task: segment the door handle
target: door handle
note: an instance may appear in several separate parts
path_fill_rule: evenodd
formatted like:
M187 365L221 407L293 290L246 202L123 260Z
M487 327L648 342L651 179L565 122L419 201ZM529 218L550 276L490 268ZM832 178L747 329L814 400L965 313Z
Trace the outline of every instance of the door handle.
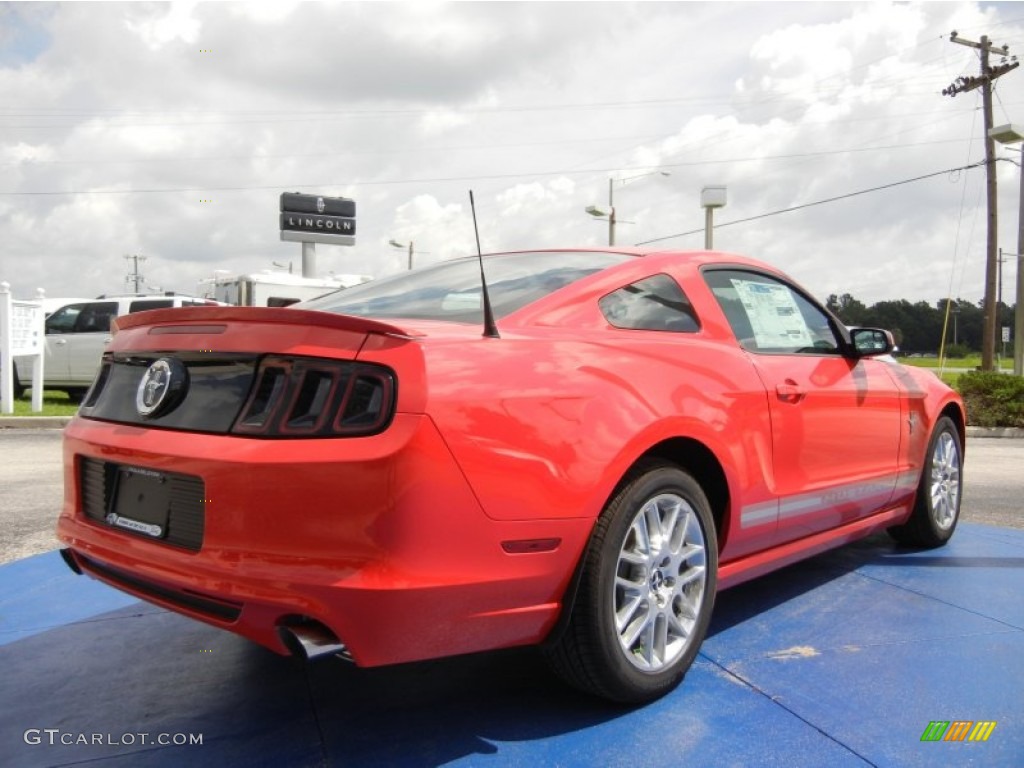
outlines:
M782 400L792 402L799 402L806 395L806 391L798 385L796 381L787 378L781 383L776 386L777 396Z
M61 346L66 345L67 341L66 339L57 339L56 341L55 339L55 344Z
M110 336L104 338L103 343L104 345L108 344L112 341L112 337L108 337Z

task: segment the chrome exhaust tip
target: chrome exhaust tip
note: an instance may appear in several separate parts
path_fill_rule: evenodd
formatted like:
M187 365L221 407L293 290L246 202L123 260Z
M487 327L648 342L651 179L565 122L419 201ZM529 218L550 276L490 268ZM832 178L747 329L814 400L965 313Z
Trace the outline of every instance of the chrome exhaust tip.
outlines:
M346 647L330 629L321 623L314 620L303 621L278 625L277 630L280 639L293 655L298 658L309 661L332 655L340 656L345 659L351 661L351 656Z
M78 575L83 575L83 571L69 548L63 548L59 550L59 554L71 571Z

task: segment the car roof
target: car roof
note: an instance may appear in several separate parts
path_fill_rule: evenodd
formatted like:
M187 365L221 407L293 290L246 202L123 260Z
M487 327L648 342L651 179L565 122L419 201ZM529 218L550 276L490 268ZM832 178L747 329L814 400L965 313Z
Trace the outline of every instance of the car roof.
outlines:
M708 265L746 266L776 274L784 274L775 266L747 256L725 251L699 249L695 250L673 249L664 248L648 249L633 246L631 247L584 247L562 248L535 248L484 254L485 257L535 253L572 253L603 252L630 255L650 261L663 259L667 261L688 263L698 268ZM618 269L622 265L613 265L601 271L610 271Z

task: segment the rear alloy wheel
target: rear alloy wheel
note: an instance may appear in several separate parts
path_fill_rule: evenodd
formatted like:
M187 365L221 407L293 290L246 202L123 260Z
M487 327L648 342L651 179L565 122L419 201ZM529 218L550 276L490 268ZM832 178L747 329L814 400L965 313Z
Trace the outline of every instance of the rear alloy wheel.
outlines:
M890 535L900 543L923 548L933 548L945 544L953 534L959 517L962 488L962 446L959 434L952 420L942 416L937 423L929 442L913 512L906 523L889 529Z
M547 654L556 672L577 688L618 702L641 703L661 696L679 684L696 656L707 629L715 596L717 561L717 542L709 504L697 481L675 466L659 464L646 467L624 486L600 516L585 557L579 592L567 629Z

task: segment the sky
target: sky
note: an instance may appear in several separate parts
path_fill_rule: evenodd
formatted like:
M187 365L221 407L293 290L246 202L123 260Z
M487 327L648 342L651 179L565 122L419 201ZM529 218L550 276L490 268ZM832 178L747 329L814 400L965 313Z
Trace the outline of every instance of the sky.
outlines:
M683 250L704 248L702 188L725 185L728 204L715 212L714 248L759 258L783 269L817 295L850 293L865 303L895 299L934 301L949 294L976 302L983 295L986 225L984 167L965 168L984 159L981 89L950 98L941 91L959 77L979 74L978 51L949 41L951 31L1024 54L1024 3L642 2L363 3L283 2L0 3L0 280L10 283L14 297L86 297L126 291L134 254L149 288L191 293L217 270L246 274L289 264L301 271L301 245L279 240L279 196L288 191L353 198L357 204L356 246L317 245L317 271L382 276L406 268L407 251L388 244L412 242L417 266L476 252L468 193L474 191L483 251L607 245L608 223L585 213L586 206L608 207L610 183L618 220L616 244ZM1000 247L1016 253L1020 170L1009 161L997 162ZM994 94L994 124L1024 124L1024 70L999 77ZM1016 267L1011 257L1004 266L1004 300L1011 304ZM1019 159L1019 152L998 146L996 156Z

